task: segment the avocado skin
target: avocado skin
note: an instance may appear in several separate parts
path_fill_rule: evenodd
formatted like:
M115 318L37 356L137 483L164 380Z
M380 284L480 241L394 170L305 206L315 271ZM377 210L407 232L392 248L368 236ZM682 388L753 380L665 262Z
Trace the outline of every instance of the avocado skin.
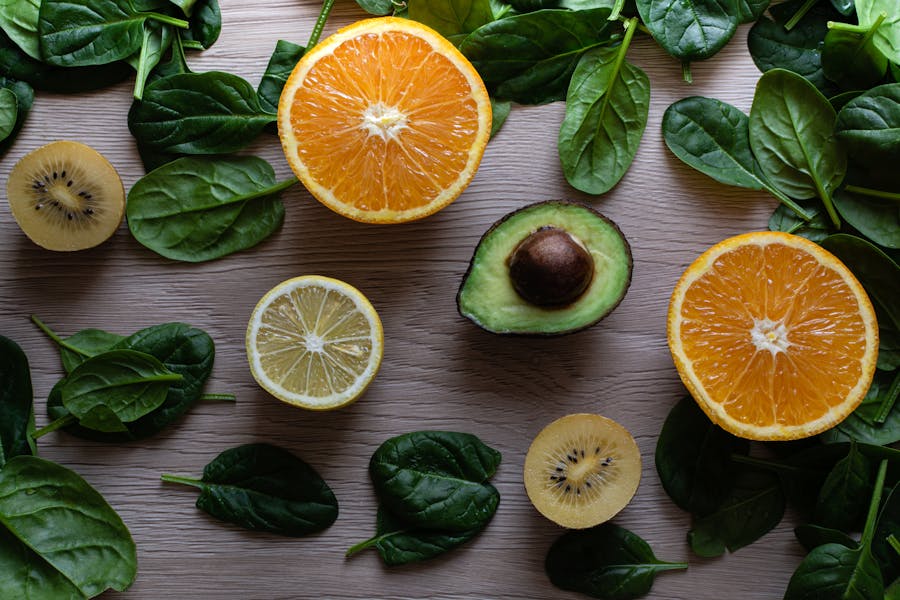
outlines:
M611 313L623 300L631 283L633 268L633 258L629 242L616 223L589 205L581 202L565 200L550 200L530 204L505 215L493 224L482 236L476 246L456 296L457 310L461 316L471 321L480 328L495 335L521 337L554 337L576 333L594 326ZM476 258L481 248L498 230L502 230L511 219L526 212L546 210L551 215L556 211L569 211L573 209L590 212L612 230L621 242L623 247L623 256L624 278L620 286L621 291L605 310L582 323L552 331L516 330L504 330L492 329L466 313L462 297L466 286L476 266ZM590 287L588 292L571 305L555 309L547 309L551 311L566 310L591 300ZM533 229L523 232L522 239L531 233ZM524 305L529 304L519 296L519 301ZM553 222L545 222L543 226L553 226ZM498 258L505 263L507 256ZM599 273L599 277L603 277L604 273Z

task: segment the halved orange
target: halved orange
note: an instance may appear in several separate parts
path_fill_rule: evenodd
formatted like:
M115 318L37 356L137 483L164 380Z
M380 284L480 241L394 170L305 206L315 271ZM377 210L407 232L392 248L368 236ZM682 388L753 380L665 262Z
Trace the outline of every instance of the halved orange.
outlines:
M296 175L316 198L331 209L354 220L376 223L396 223L418 219L436 212L456 199L474 177L489 137L491 125L490 100L483 83L472 65L451 43L429 27L406 19L386 17L365 20L342 29L306 53L287 80L278 108L278 127L285 155Z
M668 314L668 342L677 369L685 385L711 420L734 435L755 440L790 440L815 435L839 423L859 405L871 384L877 358L878 332L874 310L860 283L837 258L810 240L780 232L756 232L729 238L706 251L688 268L673 291Z

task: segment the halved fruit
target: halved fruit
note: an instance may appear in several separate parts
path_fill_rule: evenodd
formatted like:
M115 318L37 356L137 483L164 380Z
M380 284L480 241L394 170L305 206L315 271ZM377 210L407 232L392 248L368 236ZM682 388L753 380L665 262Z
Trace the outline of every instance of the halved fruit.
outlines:
M755 440L791 440L815 435L839 423L860 404L872 381L877 357L878 331L874 310L860 283L836 257L810 240L781 232L757 232L732 237L710 248L687 269L673 292L668 313L668 342L677 369L685 385L711 420L734 435Z
M366 389L377 373L383 356L383 332L380 320L373 306L357 289L342 281L322 276L302 276L282 282L263 297L253 311L246 334L246 350L252 374L259 384L276 398L292 405L315 410L328 410L342 407L356 400Z
M565 527L578 529L592 527L607 521L623 509L634 496L641 478L641 456L638 446L628 431L613 420L594 414L572 414L556 420L543 429L531 444L525 460L524 479L527 495L537 510L547 518Z
M125 207L124 187L116 170L103 156L89 146L73 141L55 141L29 153L12 168L7 184L7 195L12 214L23 231L33 242L46 249L58 251L74 251L94 247L111 237L122 221Z
M365 20L342 29L307 52L288 78L278 108L278 127L287 162L314 197L333 210L354 220L376 223L396 223L422 218L443 208L459 196L476 172L491 130L491 110L489 96L475 69L454 46L431 28L407 19L387 17Z

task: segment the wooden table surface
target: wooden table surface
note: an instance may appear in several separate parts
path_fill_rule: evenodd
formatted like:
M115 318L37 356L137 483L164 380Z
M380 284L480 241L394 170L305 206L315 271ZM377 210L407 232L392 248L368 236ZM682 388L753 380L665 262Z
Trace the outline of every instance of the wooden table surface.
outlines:
M665 318L669 295L680 273L704 248L733 234L764 229L775 201L764 194L725 187L683 165L664 147L659 124L667 105L687 95L711 95L748 111L758 73L746 50L746 25L714 59L693 65L694 85L682 82L680 66L646 38L638 36L627 56L651 77L652 101L648 125L633 167L613 192L594 198L575 192L564 180L555 148L564 104L515 108L503 129L488 146L476 178L455 204L419 223L370 227L329 212L298 185L283 195L288 212L283 228L257 248L196 266L167 261L139 245L123 226L108 243L73 255L41 250L22 235L3 200L0 212L0 332L21 344L31 360L38 425L46 424L45 397L62 372L55 346L27 320L32 312L65 335L91 326L121 333L168 321L184 321L208 331L216 342L216 364L205 391L236 393L237 403L201 403L173 427L146 441L104 446L58 432L41 439L40 453L77 471L104 494L132 531L140 557L137 581L127 594L107 594L107 598L157 599L434 598L461 599L578 598L550 586L542 566L547 548L562 531L531 508L522 484L523 457L534 435L550 421L572 412L598 412L619 421L633 433L644 457L643 478L635 499L614 521L646 538L661 559L690 562L689 571L661 574L647 599L779 599L802 554L793 537L791 514L759 543L711 561L692 556L685 541L690 519L662 491L653 461L656 440L669 408L685 394L666 347ZM589 201L619 225L634 249L634 278L629 292L619 308L598 326L575 335L554 339L515 339L487 334L456 314L455 295L477 241L495 219L528 203L563 198ZM340 277L365 292L383 318L386 349L380 373L359 403L335 412L316 414L281 404L255 385L245 360L244 333L251 310L262 295L278 282L304 273ZM345 560L346 548L374 533L376 503L366 470L370 455L387 438L422 428L472 432L503 453L503 461L493 481L503 497L495 518L477 539L439 559L399 568L385 568L373 550ZM339 497L340 517L329 530L299 540L249 532L215 521L194 508L195 491L159 482L160 472L194 475L220 451L248 442L268 442L290 448L320 471ZM2 188L13 164L25 153L53 139L76 139L98 148L118 167L127 189L143 172L126 124L131 81L110 89L71 97L39 93L25 128L0 165ZM320 6L314 0L220 0L224 24L221 38L211 50L187 56L192 70L227 70L257 83L278 38L305 44ZM269 159L281 177L290 175L276 138L265 134L247 152ZM338 0L325 34L365 16L352 0Z

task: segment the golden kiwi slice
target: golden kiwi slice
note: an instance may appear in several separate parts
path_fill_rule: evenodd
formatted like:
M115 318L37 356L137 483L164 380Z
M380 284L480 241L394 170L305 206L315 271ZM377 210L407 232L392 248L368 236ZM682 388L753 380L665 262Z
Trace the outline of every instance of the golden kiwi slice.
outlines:
M93 247L108 239L117 229L123 218L125 205L125 191L120 178L114 167L98 152L86 145L72 141L55 141L26 155L13 168L7 183L7 196L13 216L25 234L40 247L57 251L73 251Z
M564 527L576 529L592 527L609 520L628 504L636 492L641 476L641 454L636 442L626 429L611 419L595 414L572 414L552 422L539 433L532 443L525 459L524 480L527 494L535 508L547 518Z

